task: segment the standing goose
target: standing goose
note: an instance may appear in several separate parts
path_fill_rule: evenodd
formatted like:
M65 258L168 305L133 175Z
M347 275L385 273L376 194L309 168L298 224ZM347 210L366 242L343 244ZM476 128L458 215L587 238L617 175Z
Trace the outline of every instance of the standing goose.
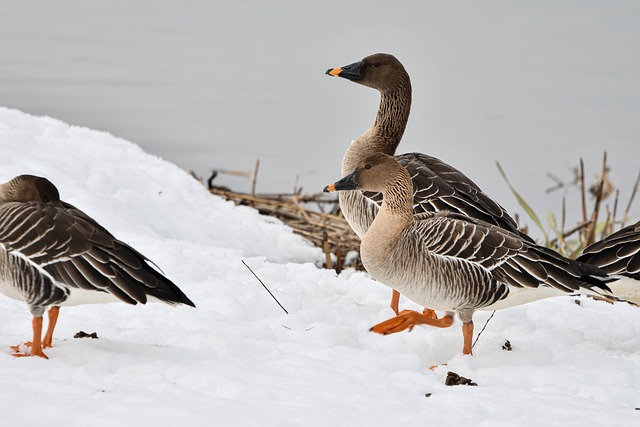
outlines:
M371 331L383 334L395 333L422 324L448 328L453 322L453 314L457 313L463 323L463 354L472 354L473 314L475 310L496 310L548 297L578 293L597 295L610 299L617 299L618 295L612 293L607 283L613 280L601 270L590 265L567 259L553 251L536 245L514 233L489 223L447 211L415 214L413 188L409 172L395 160L386 154L375 154L360 161L354 171L335 183L325 187L325 191L355 190L383 192L383 202L374 220L361 241L361 255L364 266L374 279L401 292L416 303L447 312L442 319L434 319L415 311L405 310L395 317L374 326Z
M359 161L372 154L381 153L393 156L402 138L410 113L412 94L410 78L403 66L392 54L376 53L348 66L329 69L326 74L344 78L379 91L381 97L376 117L370 128L351 143L343 158L342 171L343 176L354 170ZM520 235L525 239L534 242L531 238L519 232L516 222L505 209L487 195L470 179L457 169L434 157L419 153L395 155L396 160L407 169L413 182L413 207L415 213L449 211L485 221ZM339 194L340 207L346 219L356 234L362 239L378 212L382 194L354 191ZM397 314L399 295L394 289L391 307Z
M30 354L15 353L16 356L30 355L47 358L41 348L51 347L53 334L60 306L120 300L129 304L146 303L150 296L169 304L183 304L195 307L194 303L173 283L150 265L148 259L133 248L117 239L85 213L71 205L60 200L57 188L46 178L28 175L22 175L0 185L0 291L7 296L27 303L33 316L33 337ZM48 327L45 337L41 340L43 312L50 306Z

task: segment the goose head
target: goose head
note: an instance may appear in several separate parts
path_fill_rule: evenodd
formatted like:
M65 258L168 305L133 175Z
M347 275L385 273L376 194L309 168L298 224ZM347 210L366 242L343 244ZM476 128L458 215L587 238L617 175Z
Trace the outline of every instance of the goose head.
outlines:
M46 178L30 175L20 175L3 184L0 184L0 202L60 202L59 192L56 187Z
M376 89L382 92L389 90L399 85L410 85L408 75L402 64L393 55L384 53L375 53L359 61L352 64L327 70L325 74L345 78L359 84Z
M330 192L350 190L357 190L387 193L391 188L398 187L400 183L411 181L408 172L394 159L390 156L382 153L378 153L367 157L359 162L355 170L348 175L324 188L324 192Z

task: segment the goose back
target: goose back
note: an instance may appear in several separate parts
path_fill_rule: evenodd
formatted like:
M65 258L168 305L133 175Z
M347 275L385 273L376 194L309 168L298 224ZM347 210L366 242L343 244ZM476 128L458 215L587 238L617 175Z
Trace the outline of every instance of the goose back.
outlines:
M148 295L170 304L194 305L176 285L149 264L148 259L126 243L120 241L86 214L73 206L60 200L11 201L15 196L11 189L16 186L30 188L46 180L39 177L30 177L24 185L25 176L21 176L0 187L0 272L5 295L26 301L33 310L38 306L38 310L50 305L64 305L72 301L69 297L76 290L93 291L87 293L95 296L95 301L85 299L77 302L104 302L107 295L130 304L146 303ZM9 284L13 284L13 290L7 290Z
M620 274L636 280L640 280L640 222L627 226L611 234L600 241L596 242L584 249L583 254L578 260L598 267L610 274Z

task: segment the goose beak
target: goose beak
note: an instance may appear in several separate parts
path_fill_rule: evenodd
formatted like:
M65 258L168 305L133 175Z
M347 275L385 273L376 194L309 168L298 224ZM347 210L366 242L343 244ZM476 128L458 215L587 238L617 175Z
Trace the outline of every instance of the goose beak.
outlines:
M354 190L358 188L358 184L356 180L356 175L355 171L350 174L344 177L336 182L326 186L323 191L326 192L333 192L347 190Z
M335 192L337 191L335 187L335 182L324 187L323 192Z
M327 75L342 77L352 81L358 81L362 79L361 69L362 70L363 63L364 62L360 61L346 66L336 68L328 69L326 72Z

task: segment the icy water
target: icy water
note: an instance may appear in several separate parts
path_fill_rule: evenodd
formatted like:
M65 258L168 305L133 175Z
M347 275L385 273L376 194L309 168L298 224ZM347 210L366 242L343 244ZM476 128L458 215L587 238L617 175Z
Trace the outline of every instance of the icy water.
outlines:
M603 150L607 150L615 182L627 198L640 166L640 49L640 3L633 1L602 2L598 1L476 2L450 1L242 1L122 1L96 2L66 0L53 2L39 1L3 2L0 6L0 104L37 115L48 115L72 123L105 131L135 142L146 150L206 177L212 169L251 170L259 158L258 192L285 192L297 185L312 193L339 177L341 158L349 142L371 125L379 97L373 90L324 75L326 68L348 64L376 51L394 53L404 64L412 78L414 97L411 119L399 152L418 151L434 154L462 170L511 211L522 212L494 164L499 160L515 186L541 212L560 211L560 193L549 196L543 190L553 185L548 172L570 180L568 167L584 157L590 178L598 172ZM250 180L223 175L216 181L242 191L250 189ZM578 193L568 191L570 207Z

